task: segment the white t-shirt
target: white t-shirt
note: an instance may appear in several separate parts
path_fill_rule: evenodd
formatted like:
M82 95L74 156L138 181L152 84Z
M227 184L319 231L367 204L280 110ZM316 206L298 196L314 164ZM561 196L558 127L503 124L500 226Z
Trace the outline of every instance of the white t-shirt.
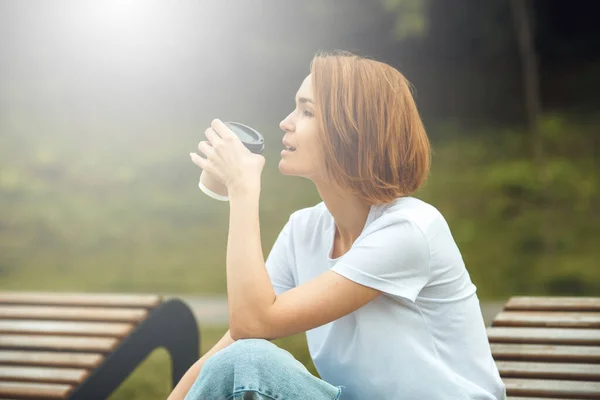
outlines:
M343 387L341 400L396 399L434 400L441 399L497 400L505 398L505 388L492 357L476 292L446 221L436 208L416 198L405 197L388 204L372 206L362 233L347 253L336 259L331 258L335 226L333 218L324 203L294 212L276 240L266 262L268 272L276 294L284 292L330 270L360 284L380 290L383 294L359 309L339 319L306 332L309 351L321 378L334 385Z

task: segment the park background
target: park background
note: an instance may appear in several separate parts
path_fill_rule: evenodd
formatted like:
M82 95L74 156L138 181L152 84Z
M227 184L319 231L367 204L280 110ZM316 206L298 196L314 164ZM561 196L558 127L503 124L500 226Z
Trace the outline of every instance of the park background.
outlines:
M502 301L514 294L593 295L600 293L600 218L596 212L600 206L600 37L596 2L548 0L464 0L224 1L93 0L38 2L24 0L0 1L0 290L152 293L215 297L226 296L225 265L228 204L209 199L197 187L200 170L188 160L213 118L243 122L264 133L267 149L260 208L262 244L266 255L291 212L320 202L314 186L306 179L281 176L277 170L282 134L278 123L293 109L295 92L309 71L309 62L318 50L344 49L394 65L409 79L433 147L432 170L426 186L415 195L437 207L447 219L482 301ZM160 349L113 395L113 399L162 399L169 393L169 359ZM277 341L314 371L302 334ZM221 324L201 326L204 353L228 327Z

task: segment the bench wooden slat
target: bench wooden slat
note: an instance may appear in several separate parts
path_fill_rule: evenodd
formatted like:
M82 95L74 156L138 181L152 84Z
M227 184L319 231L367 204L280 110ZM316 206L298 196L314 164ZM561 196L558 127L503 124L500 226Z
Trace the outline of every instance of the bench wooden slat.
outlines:
M600 380L600 365L594 364L570 363L551 363L504 361L497 361L496 364L502 377L523 378L553 379L564 380L590 380L595 381Z
M103 354L85 353L46 352L36 351L16 351L0 350L0 365L15 365L38 366L94 369L101 363L104 358Z
M0 320L0 334L29 334L52 335L81 336L94 336L123 337L130 333L135 325L126 323L94 322L49 321L17 320Z
M525 311L506 311L498 314L493 321L493 326L536 327L579 328L600 328L600 312L573 313L569 312Z
M84 307L52 306L32 306L10 305L0 305L0 319L26 319L49 320L99 321L114 322L129 322L138 323L145 319L148 315L148 311L144 309L126 308L110 308Z
M506 310L518 310L541 311L600 311L600 298L596 297L538 297L516 296L509 299L504 308Z
M78 351L108 353L112 351L120 341L114 338L86 337L43 336L29 335L10 335L0 334L0 349L41 350L68 351Z
M88 376L89 372L83 369L63 368L29 367L25 366L0 366L0 381L38 382L41 383L62 383L78 385Z
M508 400L568 400L570 399L561 398L535 397L519 397L509 396L505 399Z
M492 354L496 360L509 360L538 361L563 362L600 363L600 347L586 346L572 346L552 345L530 344L503 344L491 343Z
M33 304L42 305L88 306L109 307L153 308L160 304L161 298L157 295L137 295L115 294L91 294L69 293L52 293L30 292L0 292L0 304L14 304L29 305Z
M579 399L600 399L600 382L591 382L543 379L544 380L532 379L503 378L506 387L507 395L549 397L562 397L570 399L574 398Z
M589 345L600 345L600 330L590 329L545 328L495 327L491 327L487 329L489 341L495 343L509 343L554 344Z
M61 384L45 384L25 382L8 382L0 381L0 396L12 397L16 397L24 399L65 399L73 387L71 385Z

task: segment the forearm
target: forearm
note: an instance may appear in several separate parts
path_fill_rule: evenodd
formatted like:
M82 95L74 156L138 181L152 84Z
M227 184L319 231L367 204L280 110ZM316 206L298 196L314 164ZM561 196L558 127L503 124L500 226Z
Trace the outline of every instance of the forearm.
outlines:
M170 395L167 400L183 400L198 377L205 362L209 358L217 352L235 342L232 338L229 329L222 338L206 353L195 363L192 365L180 380Z
M275 295L265 265L260 236L259 209L259 190L246 189L242 191L230 193L230 212L229 233L227 247L226 269L230 327L234 338L246 337L251 336L257 326L263 324L269 308L275 302Z

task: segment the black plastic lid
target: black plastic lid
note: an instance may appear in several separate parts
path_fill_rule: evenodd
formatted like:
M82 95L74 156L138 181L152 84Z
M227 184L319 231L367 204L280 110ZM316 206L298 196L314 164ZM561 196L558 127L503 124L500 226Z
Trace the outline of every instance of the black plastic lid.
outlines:
M231 131L235 133L245 146L253 153L257 154L261 154L264 150L264 138L259 132L252 128L248 126L241 123L229 121L224 123Z

